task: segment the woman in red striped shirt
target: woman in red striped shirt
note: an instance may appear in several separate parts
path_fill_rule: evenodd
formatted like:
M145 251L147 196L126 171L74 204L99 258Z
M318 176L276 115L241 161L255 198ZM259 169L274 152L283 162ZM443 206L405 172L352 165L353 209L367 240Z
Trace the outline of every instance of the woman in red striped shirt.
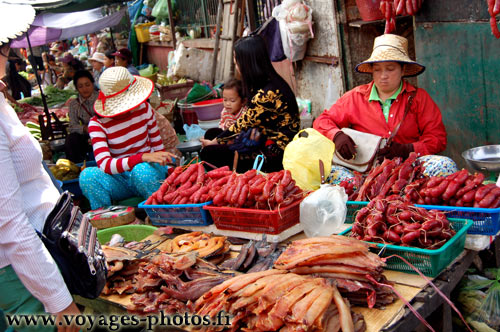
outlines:
M104 71L98 81L101 88L98 99L93 106L97 115L90 119L88 129L98 167L88 167L80 174L80 186L84 195L88 198L92 209L96 209L111 205L112 201L121 200L135 196L146 198L158 189L161 183L165 178L167 170L167 163L171 163L175 155L165 151L154 115L154 111L147 101L155 86L149 79L131 75L125 67L112 67Z

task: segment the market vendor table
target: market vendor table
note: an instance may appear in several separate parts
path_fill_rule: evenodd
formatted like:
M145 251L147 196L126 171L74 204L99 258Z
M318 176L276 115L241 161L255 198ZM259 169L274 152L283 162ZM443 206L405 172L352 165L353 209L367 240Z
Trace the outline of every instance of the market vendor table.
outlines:
M406 300L410 302L417 311L432 324L432 316L436 316L435 322L441 326L434 326L437 331L452 331L451 309L430 285L427 285L425 280L418 275L388 270L384 272L388 280L395 282L395 288ZM384 331L389 332L412 331L421 324L409 309L405 307L403 301L398 300L382 309L372 309L360 307L353 307L353 310L363 314L367 327L367 332ZM433 282L448 298L461 279L477 254L475 251L466 250L445 269ZM131 295L111 295L101 297L95 300L91 300L75 296L75 302L85 307L85 314L126 314L126 307L130 302ZM162 327L156 331L184 331L179 329ZM294 238L301 237L298 233Z

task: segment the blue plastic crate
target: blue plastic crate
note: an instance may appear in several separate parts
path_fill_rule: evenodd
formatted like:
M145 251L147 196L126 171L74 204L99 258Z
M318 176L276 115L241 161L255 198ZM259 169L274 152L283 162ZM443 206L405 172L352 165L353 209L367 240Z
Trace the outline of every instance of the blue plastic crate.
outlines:
M445 212L448 218L464 219L473 220L473 225L468 229L467 234L490 235L496 235L500 229L500 222L499 218L500 212L500 208L492 209L464 207L447 206L433 205L424 205L414 204L418 207L422 207L429 210L433 209ZM346 223L353 223L355 218L356 211L367 205L369 202L347 201L347 212Z
M153 225L158 226L206 226L212 224L213 222L212 218L209 212L203 209L203 206L210 205L212 201L204 203L194 204L166 205L145 205L145 200L137 206L144 209L149 217Z
M445 212L448 218L468 219L473 221L473 225L468 230L467 234L496 235L500 229L500 224L499 220L500 208L492 209L464 207L446 206L424 205L415 205L427 209L433 209Z

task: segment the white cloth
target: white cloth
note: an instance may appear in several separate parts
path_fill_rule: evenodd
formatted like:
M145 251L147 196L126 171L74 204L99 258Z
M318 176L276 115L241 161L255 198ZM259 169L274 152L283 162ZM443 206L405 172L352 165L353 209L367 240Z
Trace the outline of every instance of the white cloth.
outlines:
M18 119L13 109L7 104L4 95L0 93L0 264L0 268L11 265L28 291L43 303L46 311L50 313L60 312L71 304L72 298L54 261L33 228L42 231L45 220L57 201L59 194L42 165L42 153L39 145Z

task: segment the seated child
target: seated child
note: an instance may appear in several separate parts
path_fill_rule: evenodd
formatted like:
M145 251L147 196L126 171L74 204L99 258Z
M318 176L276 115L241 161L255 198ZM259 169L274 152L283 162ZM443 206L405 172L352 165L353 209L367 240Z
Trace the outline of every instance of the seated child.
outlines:
M231 125L235 123L238 118L245 112L246 108L246 100L243 95L242 81L235 79L231 79L227 82L226 82L223 88L223 96L224 108L221 114L221 119L219 123L219 127L223 130L227 130Z
M243 90L242 83L240 80L232 78L225 83L223 87L223 102L224 108L221 113L221 118L219 124L219 128L213 128L208 130L205 135L205 139L213 139L223 131L227 129L236 122L236 121L246 110L246 99L243 95Z

